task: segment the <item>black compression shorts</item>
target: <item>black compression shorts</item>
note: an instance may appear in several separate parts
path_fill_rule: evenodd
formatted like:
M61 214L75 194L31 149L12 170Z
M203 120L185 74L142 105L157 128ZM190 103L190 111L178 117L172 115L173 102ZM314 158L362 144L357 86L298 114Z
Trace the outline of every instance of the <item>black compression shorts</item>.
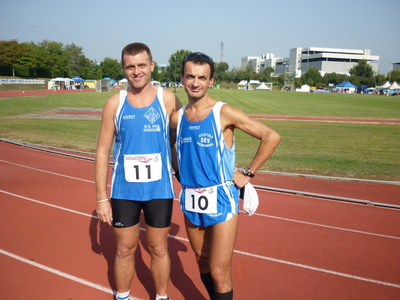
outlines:
M143 210L146 225L156 228L163 228L171 226L173 199L155 199L148 201L137 201L117 199L112 198L111 202L113 219L112 224L114 228L124 228L133 226L139 223L141 211Z

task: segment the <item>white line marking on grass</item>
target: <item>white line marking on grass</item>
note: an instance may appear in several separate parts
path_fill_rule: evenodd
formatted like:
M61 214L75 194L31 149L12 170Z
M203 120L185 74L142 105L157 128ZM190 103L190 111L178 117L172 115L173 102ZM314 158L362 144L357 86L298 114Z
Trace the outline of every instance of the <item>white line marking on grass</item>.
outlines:
M243 255L284 264L302 268L315 271L334 275L344 277L377 284L398 288L400 288L400 285L372 279L339 272L329 270L292 262L273 258L255 254L250 253L238 250L234 250L234 252ZM17 197L40 204L46 205L52 207L88 217L98 219L97 217L92 215L54 205L15 194L1 190L0 192L13 196ZM188 242L190 241L186 238L180 237L172 235L167 235L171 238L177 239ZM147 229L141 228L139 229L144 231Z
M87 286L101 291L110 294L116 294L116 292L111 289L95 283L89 281L69 274L50 267L34 262L30 260L1 249L0 248L0 253L7 256L22 262L51 273L65 278L76 282ZM131 297L132 300L143 300L139 298L135 298Z

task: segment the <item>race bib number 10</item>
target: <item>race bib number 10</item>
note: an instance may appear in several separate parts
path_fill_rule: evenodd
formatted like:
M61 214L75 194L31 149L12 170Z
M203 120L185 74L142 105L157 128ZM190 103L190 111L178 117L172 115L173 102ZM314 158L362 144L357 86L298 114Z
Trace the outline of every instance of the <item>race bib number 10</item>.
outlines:
M217 188L215 185L214 187L202 188L186 188L185 197L185 210L198 213L217 213Z
M132 155L124 155L124 164L125 178L127 182L150 182L160 180L162 177L162 159L160 153L154 154Z

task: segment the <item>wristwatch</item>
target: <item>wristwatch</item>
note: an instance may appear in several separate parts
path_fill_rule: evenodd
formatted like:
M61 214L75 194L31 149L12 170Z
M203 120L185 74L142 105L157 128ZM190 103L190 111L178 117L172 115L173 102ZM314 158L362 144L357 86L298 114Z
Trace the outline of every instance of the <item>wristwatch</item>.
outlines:
M249 167L246 167L243 171L242 173L246 176L250 177L251 178L252 178L256 175L252 173Z

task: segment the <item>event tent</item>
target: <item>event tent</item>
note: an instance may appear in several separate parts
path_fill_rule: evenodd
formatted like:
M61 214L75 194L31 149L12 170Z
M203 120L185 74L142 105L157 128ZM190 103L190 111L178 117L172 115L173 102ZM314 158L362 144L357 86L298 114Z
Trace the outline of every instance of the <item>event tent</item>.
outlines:
M73 81L73 80L69 78L64 78L58 77L50 80L49 80L48 84L48 88L49 90L54 89L60 89L58 90L65 89L70 89L71 84Z
M337 85L335 89L345 93L353 93L355 92L357 87L349 82L350 81L345 81Z
M305 84L303 85L302 85L300 89L298 88L297 87L296 92L310 92L310 86L306 84Z
M390 85L389 89L400 89L400 86L396 83L398 82L394 82L394 83Z
M256 90L270 90L272 89L265 84L266 83L261 83L260 85L256 87Z
M368 88L369 87L365 85L361 85L357 87L357 93L360 93L365 94Z
M85 80L78 76L76 76L71 79L75 82L81 82L85 81Z
M243 88L247 85L247 81L245 80L241 80L238 84L238 89L245 89Z
M379 86L376 88L386 89L390 87L391 85L389 81L386 82L386 83L381 86Z
M348 81L345 81L343 82L338 85L337 86L337 87L350 88L356 88L356 86L352 84Z

